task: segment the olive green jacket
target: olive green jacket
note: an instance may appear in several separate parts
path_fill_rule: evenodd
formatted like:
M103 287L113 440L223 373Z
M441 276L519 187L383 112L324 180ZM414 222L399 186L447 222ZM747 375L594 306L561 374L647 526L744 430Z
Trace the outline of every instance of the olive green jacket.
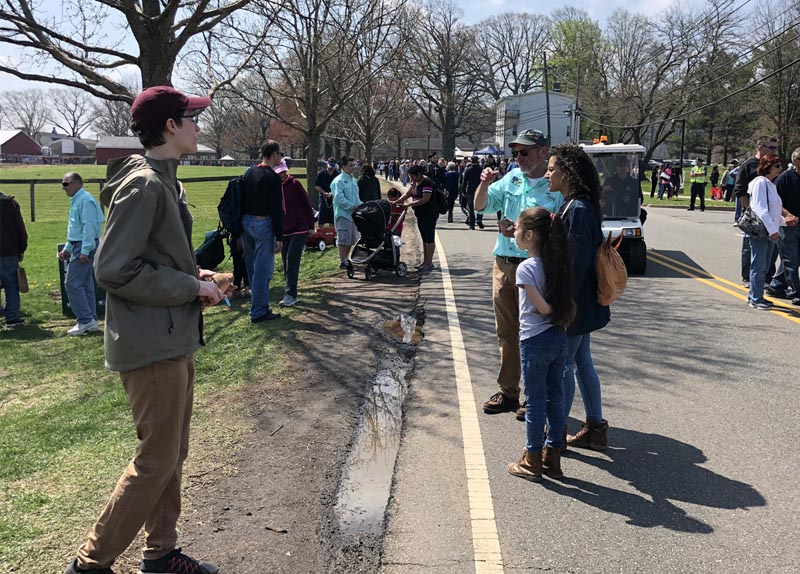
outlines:
M108 209L106 228L97 251L94 265L96 280L107 292L105 336L105 363L112 371L129 371L159 361L193 353L202 345L200 305L198 299L199 283L194 252L191 242L192 217L188 209L184 189L176 177L178 160L155 160L138 154L126 158L110 161L107 172L107 183L101 192L100 200Z

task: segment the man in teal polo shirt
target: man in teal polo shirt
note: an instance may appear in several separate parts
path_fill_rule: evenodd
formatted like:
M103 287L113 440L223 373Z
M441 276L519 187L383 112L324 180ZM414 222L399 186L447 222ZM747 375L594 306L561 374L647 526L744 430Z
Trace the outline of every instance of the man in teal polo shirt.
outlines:
M547 168L549 142L547 136L537 130L526 130L510 143L512 155L519 165L497 182L498 171L488 167L481 173L481 183L476 191L474 201L476 211L483 213L501 212L500 230L493 253L495 257L493 269L493 302L500 353L501 365L497 380L500 388L483 406L484 412L490 414L516 410L518 419L524 420L525 404L519 405L521 372L519 342L519 322L518 289L516 285L516 270L519 263L527 257L527 253L516 245L514 238L514 224L522 210L534 207L542 207L556 213L564 200L559 192L550 192L545 175Z
M358 185L352 174L355 167L353 158L344 155L341 160L342 172L331 182L331 190L333 201L334 222L337 235L337 242L340 260L340 269L346 269L346 261L349 256L351 247L355 244L358 233L352 218L352 213L361 203L358 193Z

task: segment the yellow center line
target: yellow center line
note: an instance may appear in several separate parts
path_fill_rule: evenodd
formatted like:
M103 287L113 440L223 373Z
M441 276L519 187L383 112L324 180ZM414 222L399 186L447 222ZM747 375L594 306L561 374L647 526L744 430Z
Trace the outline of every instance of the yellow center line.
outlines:
M437 233L435 240L440 265L453 359L459 408L466 473L475 574L504 572L500 543L494 514L492 497L478 417L478 410L474 394L451 278L444 249Z
M648 251L648 258L662 266L673 270L683 275L694 279L702 283L732 296L743 301L747 301L749 291L747 288L725 279L714 275L700 268L689 265L653 251ZM793 312L793 314L787 314L781 310L770 310L770 312L795 323L800 324L800 317L793 315L797 311L792 307L780 301L769 299L774 303L783 309ZM736 292L722 285L730 285L737 289Z

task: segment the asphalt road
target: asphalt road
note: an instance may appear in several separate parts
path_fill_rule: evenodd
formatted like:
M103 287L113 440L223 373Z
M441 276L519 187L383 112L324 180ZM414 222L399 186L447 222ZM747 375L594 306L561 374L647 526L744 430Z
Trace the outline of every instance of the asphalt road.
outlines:
M745 306L745 291L738 288L741 238L732 224L732 213L652 208L645 230L648 246L654 252L645 275L630 278L624 297L613 305L611 325L592 335L593 356L602 382L604 415L611 425L607 453L573 450L562 460L566 479L533 484L507 474L505 464L518 458L524 446L524 427L512 414L484 415L479 405L497 390L495 379L499 363L491 302L491 253L497 228L490 224L485 231L468 231L462 223L440 224L437 232L446 254L474 400L503 565L491 571L678 573L697 572L800 572L797 517L800 509L798 457L790 441L797 418L798 314L757 311ZM486 500L468 496L469 482L464 450L474 447L474 435L465 441L454 374L452 324L446 313L442 272L438 270L422 281L422 296L426 314L425 342L421 345L407 403L404 432L387 519L382 573L482 573L485 564L475 559L470 515ZM577 394L569 427L575 433L583 416L582 402Z

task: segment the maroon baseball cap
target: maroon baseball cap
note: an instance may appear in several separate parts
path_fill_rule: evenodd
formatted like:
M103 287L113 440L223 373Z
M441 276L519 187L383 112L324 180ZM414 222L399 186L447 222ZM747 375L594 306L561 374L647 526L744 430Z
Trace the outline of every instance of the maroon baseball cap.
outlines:
M156 126L184 111L197 110L209 107L213 101L208 97L189 97L169 86L153 86L142 91L135 99L131 107L131 119L141 127L146 128Z

